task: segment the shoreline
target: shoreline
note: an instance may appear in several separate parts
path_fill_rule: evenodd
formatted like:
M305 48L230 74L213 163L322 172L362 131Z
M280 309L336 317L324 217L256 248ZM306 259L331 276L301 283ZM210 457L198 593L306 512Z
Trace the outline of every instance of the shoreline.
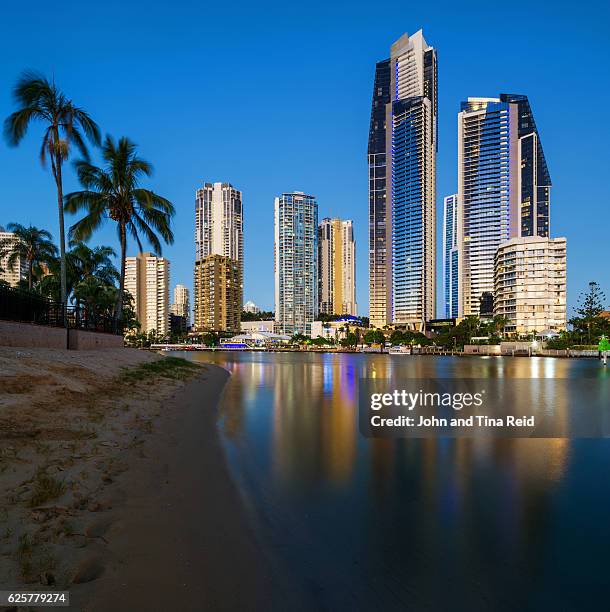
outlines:
M291 597L287 578L257 535L253 521L230 474L217 425L219 405L230 374L222 367L206 364L206 371L173 393L166 403L160 423L162 431L143 444L140 450L146 456L129 458L130 469L117 479L113 494L118 501L106 516L112 525L105 534L108 543L102 576L87 584L71 586L72 607L89 612L112 610L215 610L281 609Z
M518 358L538 358L571 359L581 360L586 359L600 359L597 355L588 354L589 351L583 351L587 354L559 354L555 352L551 354L544 354L538 353L529 355L520 352L515 354L504 353L500 354L494 353L453 351L449 350L440 350L436 352L410 353L391 353L387 350L356 350L313 348L308 349L288 348L242 348L202 347L192 348L193 345L177 345L166 344L148 348L143 348L139 350L162 354L166 352L195 352L212 353L216 352L231 353L259 353L263 354L270 353L301 353L308 354L312 353L331 354L372 355L383 355L417 357L490 357L499 358L503 357Z

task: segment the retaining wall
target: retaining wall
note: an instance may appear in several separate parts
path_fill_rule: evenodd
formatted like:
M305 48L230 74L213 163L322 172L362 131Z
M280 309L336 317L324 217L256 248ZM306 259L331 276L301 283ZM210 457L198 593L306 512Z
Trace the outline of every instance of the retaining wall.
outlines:
M91 350L123 347L123 337L119 335L109 334L73 329L68 330L64 328L9 321L0 320L0 346L31 348L43 348L85 350Z
M0 320L0 346L5 346L14 347L67 349L67 336L66 329L25 323Z

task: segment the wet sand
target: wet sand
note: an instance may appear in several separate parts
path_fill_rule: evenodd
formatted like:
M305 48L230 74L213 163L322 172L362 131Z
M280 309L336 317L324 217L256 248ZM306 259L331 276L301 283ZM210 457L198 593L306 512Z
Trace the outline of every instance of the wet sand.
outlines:
M229 374L223 369L209 364L206 374L187 384L169 399L161 433L144 445L147 459L131 462L131 469L118 480L116 494L121 500L108 515L113 525L106 535L110 543L104 574L94 582L73 591L73 601L88 612L120 611L262 610L308 609L305 599L258 537L238 491L229 474L217 427L217 406Z

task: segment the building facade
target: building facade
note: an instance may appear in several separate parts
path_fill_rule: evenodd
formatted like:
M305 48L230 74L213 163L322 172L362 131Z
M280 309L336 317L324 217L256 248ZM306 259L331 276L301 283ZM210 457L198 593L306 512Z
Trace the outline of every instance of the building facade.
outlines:
M228 258L234 262L239 273L239 280L237 284L239 304L238 317L241 317L243 293L243 214L242 193L229 183L205 183L196 193L195 238L196 248L195 285L201 280L197 275L203 270L208 270L210 264L199 265L212 255ZM231 284L231 290L224 294L232 301L226 304L218 304L218 292L209 295L205 292L212 289L208 284L202 284L202 291L194 291L194 322L196 326L205 322L204 329L210 329L211 322L217 323L228 329L239 331L239 321L236 328L231 316L234 309L235 287ZM209 308L220 308L219 313L210 313ZM224 267L233 269L228 263Z
M316 197L300 192L290 192L275 198L274 215L274 263L275 285L275 315L279 330L284 334L310 334L311 324L315 319L318 311L318 210Z
M257 314L260 312L260 308L252 301L250 300L245 303L243 307L243 311L249 313L253 314Z
M181 284L177 284L174 289L173 296L173 302L171 305L170 310L171 314L182 317L184 318L187 328L190 324L190 293L188 288Z
M240 328L240 320L242 300L241 275L238 263L234 258L213 254L195 262L194 285L194 300L196 305L194 324L196 331L202 331L238 332Z
M169 288L170 280L170 262L165 258L146 252L133 257L126 257L125 289L131 294L137 319L141 326L140 331L146 334L154 331L160 336L166 336L170 330Z
M457 234L458 224L458 198L457 193L444 198L443 227L443 285L444 307L444 317L447 319L458 317L458 242Z
M368 146L369 180L369 282L371 323L377 326L393 323L420 330L424 329L426 320L434 318L436 286L436 162L437 140L437 59L435 49L427 44L420 30L410 37L406 34L392 45L389 59L378 63L376 68Z
M499 247L495 259L495 271L494 314L504 316L507 321L504 332L520 335L539 333L545 330L559 331L566 328L566 294L567 290L566 267L566 238L553 239L533 236L511 239Z
M205 183L196 193L196 213L195 226L196 260L201 260L211 254L216 254L231 258L238 262L243 277L243 215L242 192L236 189L229 183Z
M357 315L355 271L355 244L352 220L347 220L324 218L318 228L319 312L326 314L346 314Z
M470 98L462 104L458 119L458 206L459 316L478 315L482 294L494 292L494 258L499 246L510 239L526 236L549 236L550 176L527 96L502 94L497 98Z
M265 332L272 333L276 330L277 326L276 320L270 320L244 321L240 323L242 332L250 333L251 332L261 331Z
M0 253L0 280L7 282L9 285L14 287L18 285L19 281L27 277L27 262L22 257L17 257L12 267L9 266L9 260L11 247L17 243L17 238L14 233L6 231L4 227L0 226L0 244L4 245Z

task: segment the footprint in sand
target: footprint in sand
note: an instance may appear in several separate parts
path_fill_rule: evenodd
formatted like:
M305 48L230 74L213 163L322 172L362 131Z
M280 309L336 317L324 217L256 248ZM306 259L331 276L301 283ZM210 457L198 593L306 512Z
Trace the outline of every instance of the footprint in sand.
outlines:
M86 559L80 563L76 571L72 580L72 584L81 584L93 581L101 577L104 572L104 566L100 559L94 557Z

